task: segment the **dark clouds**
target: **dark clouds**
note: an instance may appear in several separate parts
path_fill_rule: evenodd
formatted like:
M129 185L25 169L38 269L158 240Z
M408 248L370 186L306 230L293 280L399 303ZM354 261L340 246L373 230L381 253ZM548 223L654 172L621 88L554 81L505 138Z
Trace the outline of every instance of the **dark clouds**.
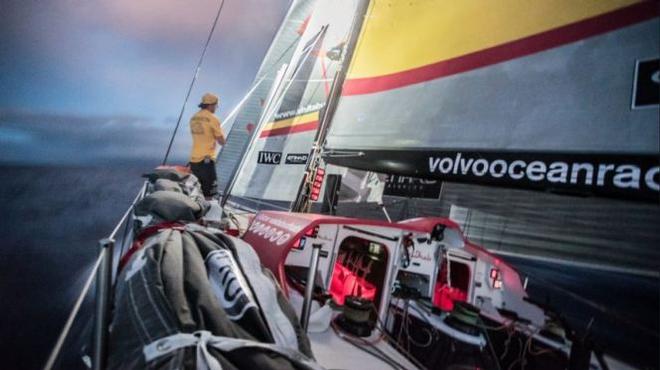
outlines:
M0 110L0 158L2 162L68 164L80 164L106 162L137 161L148 161L156 164L161 160L174 126L174 122L157 122L147 118L134 116L92 116L53 114L13 110ZM183 122L181 130L184 134L177 137L181 142L176 148L172 158L176 162L185 162L189 143L185 142L187 138L187 125Z

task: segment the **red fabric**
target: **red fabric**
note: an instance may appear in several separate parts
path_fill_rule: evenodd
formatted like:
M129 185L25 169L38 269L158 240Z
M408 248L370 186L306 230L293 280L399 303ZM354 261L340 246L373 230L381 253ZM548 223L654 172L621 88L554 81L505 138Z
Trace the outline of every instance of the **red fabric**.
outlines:
M439 308L444 311L449 311L453 310L454 302L458 301L465 302L467 299L467 293L457 288L451 287L444 284L437 284L435 288L433 299L433 305Z
M239 237L239 230L237 229L228 229L224 231L227 234L235 237Z
M190 168L186 166L178 165L161 165L157 167L156 166L156 170L173 170L185 175L188 175L192 173Z
M361 277L359 277L348 268L338 262L337 262L334 269L330 287L330 293L337 304L343 305L346 297L352 295L358 296L369 300L374 301L376 294L376 287Z
M159 224L145 228L134 240L134 241L129 249L119 261L118 272L120 272L135 252L142 248L145 240L159 231L163 229L169 228L183 230L183 224L176 222L164 222Z
M310 19L311 16L307 16L303 22L300 26L296 31L297 34L301 36L302 36L305 31L306 30L309 23Z

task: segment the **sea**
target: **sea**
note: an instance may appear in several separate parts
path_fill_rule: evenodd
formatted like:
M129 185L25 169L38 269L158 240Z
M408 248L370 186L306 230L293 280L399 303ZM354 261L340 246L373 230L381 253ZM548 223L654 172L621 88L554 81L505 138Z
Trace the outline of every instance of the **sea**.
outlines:
M136 194L144 180L141 175L152 169L153 163L131 163L79 166L48 165L44 166L8 164L0 165L0 369L37 369L42 368L88 275L98 251L98 241L109 234ZM537 261L520 258L508 259L524 275L529 277L528 291L532 299L554 308L582 336L588 336L596 347L642 369L659 369L658 340L660 308L660 280L656 277L647 277ZM93 300L91 293L83 303L80 315L76 319L55 368L63 369L85 369L81 355L90 338Z

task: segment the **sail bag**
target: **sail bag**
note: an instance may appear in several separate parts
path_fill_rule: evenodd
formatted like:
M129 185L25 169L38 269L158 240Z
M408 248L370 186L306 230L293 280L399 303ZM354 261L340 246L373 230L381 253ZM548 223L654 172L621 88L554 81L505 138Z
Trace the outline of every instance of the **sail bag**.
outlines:
M157 368L238 369L302 369L319 367L313 360L309 342L298 323L294 312L284 297L268 270L263 269L256 254L250 245L241 240L227 236L218 230L197 225L176 226L167 225L146 239L139 250L135 250L117 278L112 319L110 328L108 369Z

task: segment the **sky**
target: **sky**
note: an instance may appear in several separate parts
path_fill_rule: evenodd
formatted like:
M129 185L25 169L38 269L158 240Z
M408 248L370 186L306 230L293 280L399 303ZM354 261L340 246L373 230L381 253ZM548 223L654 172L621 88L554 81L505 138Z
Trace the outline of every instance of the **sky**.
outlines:
M3 20L0 24L0 162L35 164L88 164L162 159L207 36L221 0L167 1L145 0L48 0L3 0L0 5ZM204 91L212 91L220 96L219 117L224 117L249 89L261 61L289 6L289 0L227 0L185 112L173 149L174 161L185 161L190 145L187 123Z

